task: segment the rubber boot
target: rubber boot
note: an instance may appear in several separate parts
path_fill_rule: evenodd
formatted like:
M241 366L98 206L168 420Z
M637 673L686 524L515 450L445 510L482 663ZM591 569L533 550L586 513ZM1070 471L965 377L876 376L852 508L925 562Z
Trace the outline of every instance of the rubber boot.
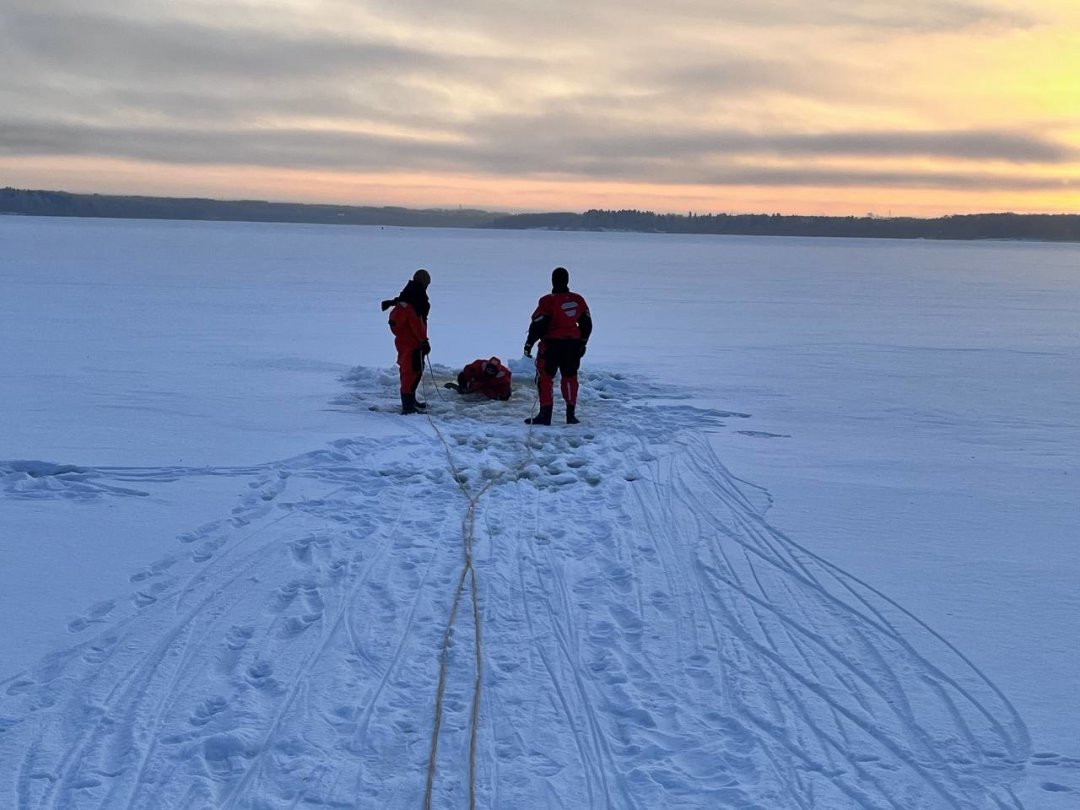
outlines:
M566 424L579 424L579 421L576 417L575 413L576 407L575 405L567 404L566 409Z
M417 413L417 405L415 395L409 392L401 392L401 399L402 409L401 411L402 415L413 414Z
M416 398L416 392L418 389L421 379L422 373L416 380L413 385L411 395L414 409L423 411L427 408L427 404L425 401L421 401Z
M539 412L536 416L523 420L526 424L539 425L550 425L551 422L553 406L549 405L540 407Z

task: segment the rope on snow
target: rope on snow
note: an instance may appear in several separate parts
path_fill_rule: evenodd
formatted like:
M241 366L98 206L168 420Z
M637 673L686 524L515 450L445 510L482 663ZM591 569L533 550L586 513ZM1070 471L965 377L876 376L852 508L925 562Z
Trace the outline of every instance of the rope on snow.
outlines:
M473 563L473 547L477 507L482 496L511 472L516 478L533 456L530 441L533 427L530 423L526 438L527 456L516 468L491 478L475 495L470 492L466 478L455 464L449 443L429 413L424 412L443 447L451 473L467 502L466 512L462 521L463 565L455 590L440 652L440 665L424 797L424 810L431 810L434 782L452 635L466 582L469 583L474 626L474 648L475 670L470 725L469 760L469 809L476 810L476 775L483 650L481 618L479 608L477 575ZM429 358L427 363L432 383L440 397Z

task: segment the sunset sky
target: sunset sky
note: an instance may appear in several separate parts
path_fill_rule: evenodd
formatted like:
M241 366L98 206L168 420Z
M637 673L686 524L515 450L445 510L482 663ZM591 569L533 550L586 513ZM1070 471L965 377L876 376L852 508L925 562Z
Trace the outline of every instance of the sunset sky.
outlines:
M1080 213L1080 0L386 0L0 0L0 186L91 192L531 211L636 208L663 211L917 215L998 211Z

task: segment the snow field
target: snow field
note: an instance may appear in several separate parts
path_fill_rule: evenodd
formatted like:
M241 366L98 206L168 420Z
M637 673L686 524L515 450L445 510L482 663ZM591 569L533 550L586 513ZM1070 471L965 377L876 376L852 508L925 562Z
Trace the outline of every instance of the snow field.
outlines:
M248 807L418 807L424 802L444 635L449 639L430 799L433 807L490 807L703 807L970 808L1019 806L1010 791L1032 753L1024 725L1004 696L956 650L886 597L768 527L757 492L748 492L718 462L704 432L744 416L661 401L665 391L641 381L594 370L583 377L582 425L527 428L528 394L506 404L428 395L431 419L369 412L369 404L395 401L395 375L358 367L337 404L393 424L393 441L353 438L280 462L229 471L242 486L231 514L179 536L177 552L133 574L130 597L92 606L70 629L84 639L0 686L0 802L18 808ZM137 480L177 471L69 470L36 468L40 487L15 486L21 497L78 495L92 481L100 498L138 497ZM470 502L473 497L472 572L449 632L451 601L465 573L462 543ZM481 645L479 719L473 724L477 629L468 588L476 588ZM470 785L471 729L475 728L476 766Z
M0 554L0 808L556 807L967 808L1072 810L1079 787L1076 508L1079 305L1075 246L686 237L3 218L0 223ZM567 265L599 322L583 371L581 425L528 429L520 420L536 410L530 362L512 359L517 386L509 404L461 399L424 381L432 418L397 416L396 375L380 301L419 265L433 269L435 385L476 356L512 358L553 263Z

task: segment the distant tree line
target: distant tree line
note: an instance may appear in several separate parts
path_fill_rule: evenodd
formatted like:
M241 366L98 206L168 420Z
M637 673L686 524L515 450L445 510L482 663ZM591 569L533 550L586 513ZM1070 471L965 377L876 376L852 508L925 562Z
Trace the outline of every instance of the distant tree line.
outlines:
M20 190L8 187L0 190L0 213L48 216L264 222L439 227L473 227L488 223L497 215L490 212L466 209L419 209L290 203L242 200L230 201L196 198L170 198L139 196L81 194L53 191Z
M948 216L929 219L906 217L843 217L764 214L717 214L695 215L660 214L636 210L590 210L583 213L520 214L496 218L489 227L497 228L537 228L558 230L621 231L660 233L835 237L952 239L1022 239L1056 241L1080 241L1080 215L1054 215L999 213Z
M1080 242L1080 215L992 213L929 218L895 217L844 217L767 214L664 214L635 210L590 210L583 213L561 212L512 215L473 209L422 209L289 203L244 200L228 201L207 199L85 194L0 188L0 214L59 216L400 226L638 232L655 233L836 237L948 239L1009 239Z

